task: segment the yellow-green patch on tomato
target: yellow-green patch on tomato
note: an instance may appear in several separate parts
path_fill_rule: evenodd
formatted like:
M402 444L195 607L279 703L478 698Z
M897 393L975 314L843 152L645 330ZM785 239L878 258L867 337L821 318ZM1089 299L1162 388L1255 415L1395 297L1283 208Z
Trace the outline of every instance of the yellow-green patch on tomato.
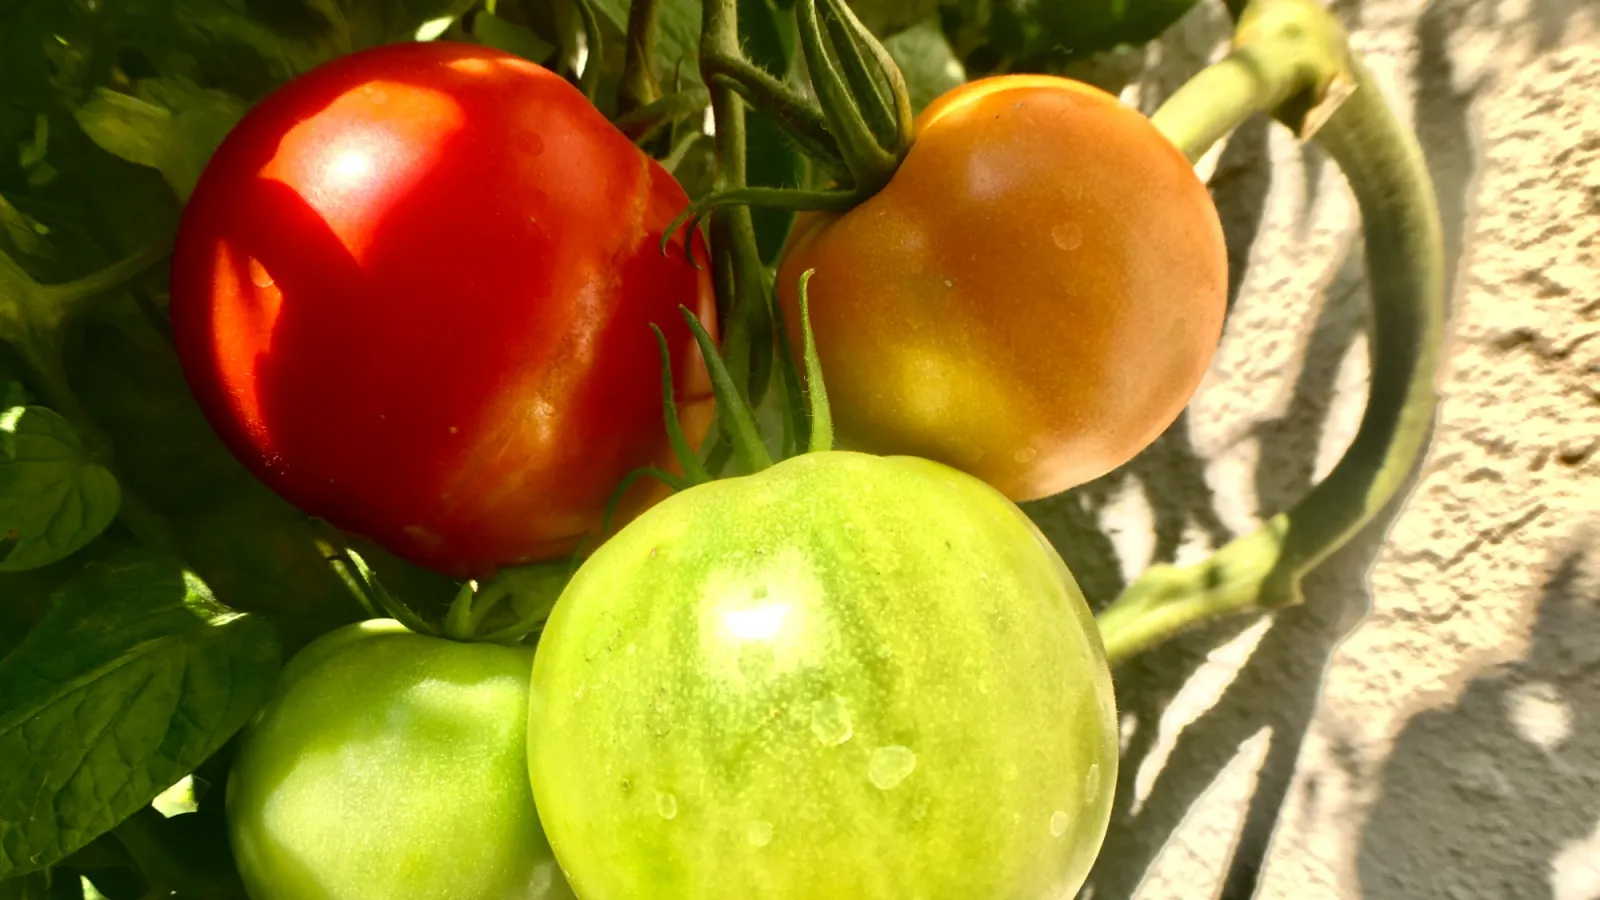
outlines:
M1081 884L1104 836L1118 760L1110 675L1090 613L1062 560L1012 502L971 476L927 460L832 452L801 455L758 474L694 487L669 499L624 529L585 563L560 599L542 637L534 665L528 765L546 832L577 893L587 900L838 900L1067 897Z

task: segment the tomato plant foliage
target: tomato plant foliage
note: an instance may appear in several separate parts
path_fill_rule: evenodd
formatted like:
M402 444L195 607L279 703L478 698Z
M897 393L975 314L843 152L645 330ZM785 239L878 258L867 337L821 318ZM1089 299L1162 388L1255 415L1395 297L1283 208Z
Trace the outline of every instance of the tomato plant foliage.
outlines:
M724 481L678 497L582 574L548 626L537 679L526 625L547 613L557 584L601 536L608 511L624 522L669 492L625 477L649 466L676 483L651 323L667 336L678 423L692 445L710 423L704 371L678 306L727 338L729 292L742 294L727 352L745 391L784 383L792 265L778 267L796 216L766 208L720 233L751 246L756 274L655 247L673 217L731 177L761 188L820 187L837 175L793 139L781 105L755 103L736 127L705 128L711 95L727 88L701 55L707 9L699 0L661 0L641 71L627 36L642 0L18 0L0 15L0 897L362 897L563 894L544 830L584 896L891 896L908 884L930 896L1027 895L1080 883L1106 825L1116 760L1106 666L1072 578L1014 506L978 481L934 464L826 454L762 476L789 493ZM852 5L898 61L919 110L973 74L1062 60L1067 25L1026 2L866 0ZM740 52L791 89L807 76L794 2L738 0ZM789 644L727 644L728 610L697 607L714 579L742 604L757 586L819 632ZM409 177L383 210L329 201L335 180ZM437 154L413 172L402 149L362 159L335 145L352 134L396 136ZM422 629L496 640L472 644L357 625L400 608ZM783 401L776 390L755 408L770 445L794 448L800 429L778 437ZM700 496L719 499L712 529L674 518ZM837 269L818 274L818 326L843 344L822 302ZM784 677L789 654L831 654L804 677ZM710 429L704 463L727 464L727 428ZM1072 53L1141 33L1099 25ZM199 809L151 802L185 778ZM831 465L849 478L786 482L784 473ZM231 852L221 839L225 797L236 797ZM270 809L268 793L295 784L293 809ZM800 775L823 787L803 800L787 794ZM813 895L775 892L816 875ZM849 394L849 365L823 352ZM613 850L629 863L611 870L593 860ZM826 510L804 492L827 482ZM625 723L611 745L595 729Z

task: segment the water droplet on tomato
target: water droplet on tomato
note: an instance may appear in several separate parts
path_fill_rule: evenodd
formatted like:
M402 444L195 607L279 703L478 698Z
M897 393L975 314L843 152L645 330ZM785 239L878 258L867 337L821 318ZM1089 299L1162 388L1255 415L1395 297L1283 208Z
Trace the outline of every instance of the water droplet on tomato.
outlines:
M943 283L946 288L953 288L954 284L953 279L945 278Z
M1062 250L1074 250L1081 246L1084 237L1082 227L1075 223L1063 223L1055 226L1051 233L1054 243Z
M1093 804L1098 797L1101 785L1101 771L1099 765L1096 763L1091 765L1086 774L1084 791L1085 799L1085 804Z
M249 276L253 284L260 288L268 288L274 286L275 280L259 260L252 258L248 262Z
M1038 451L1034 448L1030 446L1019 449L1013 454L1014 461L1020 464L1025 464L1032 461L1037 455Z
M853 725L845 699L836 695L816 701L812 706L811 731L824 746L834 747L849 741L853 735Z
M674 819L678 812L678 804L675 796L670 793L656 792L656 805L657 811L661 818L668 820Z
M1058 810L1051 816L1050 823L1050 830L1053 837L1061 837L1067 830L1071 823L1071 818L1067 812Z
M771 843L773 832L772 823L761 820L752 820L747 827L747 840L754 847L764 847Z
M913 771L916 765L916 757L914 752L906 747L898 745L891 745L878 748L873 752L868 765L868 776L870 781L881 790L891 790L900 785Z
M449 426L448 430L450 434L457 434L459 429L455 426Z

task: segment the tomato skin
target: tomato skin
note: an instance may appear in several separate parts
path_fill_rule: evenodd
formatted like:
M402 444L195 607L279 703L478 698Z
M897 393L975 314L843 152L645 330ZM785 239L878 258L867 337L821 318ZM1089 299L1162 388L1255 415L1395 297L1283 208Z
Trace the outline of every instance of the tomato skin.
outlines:
M777 293L798 353L798 280L805 269L817 270L809 285L810 312L841 445L877 453L925 456L971 472L1018 501L1048 496L1097 477L1131 459L1173 421L1196 389L1218 344L1226 303L1227 265L1219 218L1207 190L1183 156L1140 114L1093 87L1051 76L1009 75L974 81L942 95L918 117L912 149L886 188L844 214L808 214L798 219L779 268Z
M530 708L529 771L546 832L576 892L587 900L898 900L962 898L1017 900L1070 896L1082 882L1105 834L1117 768L1116 722L1107 663L1090 613L1060 558L1015 505L973 477L927 460L831 452L798 456L754 476L712 482L673 496L635 520L585 562L554 609L536 652Z
M303 649L285 668L274 696L247 728L230 775L226 805L230 835L240 872L252 900L407 900L573 898L540 829L525 770L527 688L533 648L461 643L413 634L392 620L372 620L332 631Z
M171 317L186 377L213 427L249 469L288 500L415 562L458 576L485 576L500 566L559 556L598 531L609 495L626 472L645 465L672 466L660 405L657 349L648 322L665 330L674 360L679 409L693 443L710 424L711 400L704 364L677 309L681 302L714 328L714 297L707 268L690 266L680 237L663 256L658 238L688 200L672 176L630 143L570 84L531 62L485 47L434 41L389 45L337 59L288 83L253 108L210 160L183 215L172 268ZM624 505L624 519L661 495L642 486Z

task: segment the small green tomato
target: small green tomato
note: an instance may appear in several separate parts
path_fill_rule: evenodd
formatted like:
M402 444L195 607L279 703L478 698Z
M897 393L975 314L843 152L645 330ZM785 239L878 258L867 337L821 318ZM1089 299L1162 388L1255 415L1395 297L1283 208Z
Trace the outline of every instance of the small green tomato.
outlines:
M228 785L227 816L239 870L252 900L571 900L572 895L542 834L526 776L525 745L531 648L457 642L414 634L392 620L374 620L333 631L304 648L285 669L275 696L246 730Z

